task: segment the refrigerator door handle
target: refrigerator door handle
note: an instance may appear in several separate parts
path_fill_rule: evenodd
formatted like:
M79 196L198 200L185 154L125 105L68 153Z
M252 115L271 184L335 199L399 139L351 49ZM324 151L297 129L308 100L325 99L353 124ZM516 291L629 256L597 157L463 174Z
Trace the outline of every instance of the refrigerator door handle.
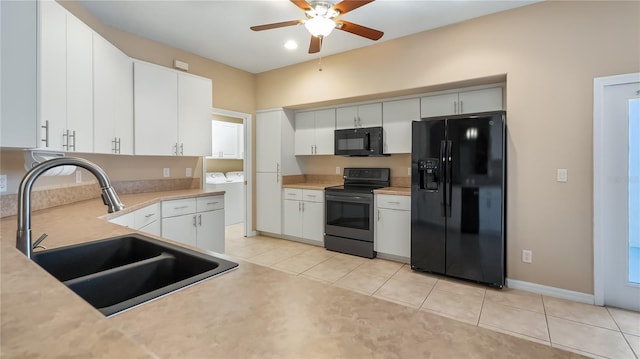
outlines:
M445 192L449 193L446 195L447 202L446 200L447 206L447 216L451 218L452 212L452 156L451 151L452 153L452 141L447 139L447 145L446 158L447 156L446 166L447 170L446 177L447 188Z
M442 185L441 189L442 193L441 207L441 217L446 217L446 205L447 201L446 194L446 187L447 175L444 168L446 161L445 153L446 149L446 141L442 140L440 146L440 160L439 167L440 177L439 181Z

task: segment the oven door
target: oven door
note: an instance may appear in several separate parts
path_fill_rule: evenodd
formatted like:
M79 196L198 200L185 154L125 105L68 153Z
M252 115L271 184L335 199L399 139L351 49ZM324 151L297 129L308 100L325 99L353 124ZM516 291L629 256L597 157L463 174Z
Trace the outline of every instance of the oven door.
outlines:
M369 242L373 242L373 194L369 193L325 192L325 216L326 220L325 229L325 234L328 235L365 241Z

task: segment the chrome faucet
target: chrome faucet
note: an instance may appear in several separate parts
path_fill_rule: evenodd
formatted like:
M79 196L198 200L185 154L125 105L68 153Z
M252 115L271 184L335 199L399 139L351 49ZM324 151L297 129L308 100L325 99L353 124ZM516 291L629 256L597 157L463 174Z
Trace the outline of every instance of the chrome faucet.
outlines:
M93 174L97 179L101 188L102 192L101 196L104 204L108 206L108 213L112 213L125 209L123 205L112 187L106 174L100 167L93 163L84 159L72 157L63 157L61 158L56 158L42 162L27 172L21 182L19 187L18 198L18 225L16 241L16 248L25 254L28 258L32 258L32 252L33 246L31 236L31 218L30 197L33 184L38 177L48 170L59 166L70 165L84 168Z

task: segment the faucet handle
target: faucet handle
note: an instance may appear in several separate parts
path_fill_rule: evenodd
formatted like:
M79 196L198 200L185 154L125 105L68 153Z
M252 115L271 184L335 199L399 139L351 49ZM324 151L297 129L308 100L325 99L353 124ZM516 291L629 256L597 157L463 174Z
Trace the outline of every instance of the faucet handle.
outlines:
M44 233L33 243L32 248L34 249L39 247L45 249L47 248L43 246L40 246L40 243L45 240L44 239L48 237L48 234L46 233Z

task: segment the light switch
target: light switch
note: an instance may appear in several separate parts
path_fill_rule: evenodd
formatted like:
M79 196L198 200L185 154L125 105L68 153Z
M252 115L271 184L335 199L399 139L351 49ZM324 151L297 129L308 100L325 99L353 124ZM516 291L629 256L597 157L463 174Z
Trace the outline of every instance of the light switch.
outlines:
M557 169L557 182L567 182L568 180L568 170L566 169Z

